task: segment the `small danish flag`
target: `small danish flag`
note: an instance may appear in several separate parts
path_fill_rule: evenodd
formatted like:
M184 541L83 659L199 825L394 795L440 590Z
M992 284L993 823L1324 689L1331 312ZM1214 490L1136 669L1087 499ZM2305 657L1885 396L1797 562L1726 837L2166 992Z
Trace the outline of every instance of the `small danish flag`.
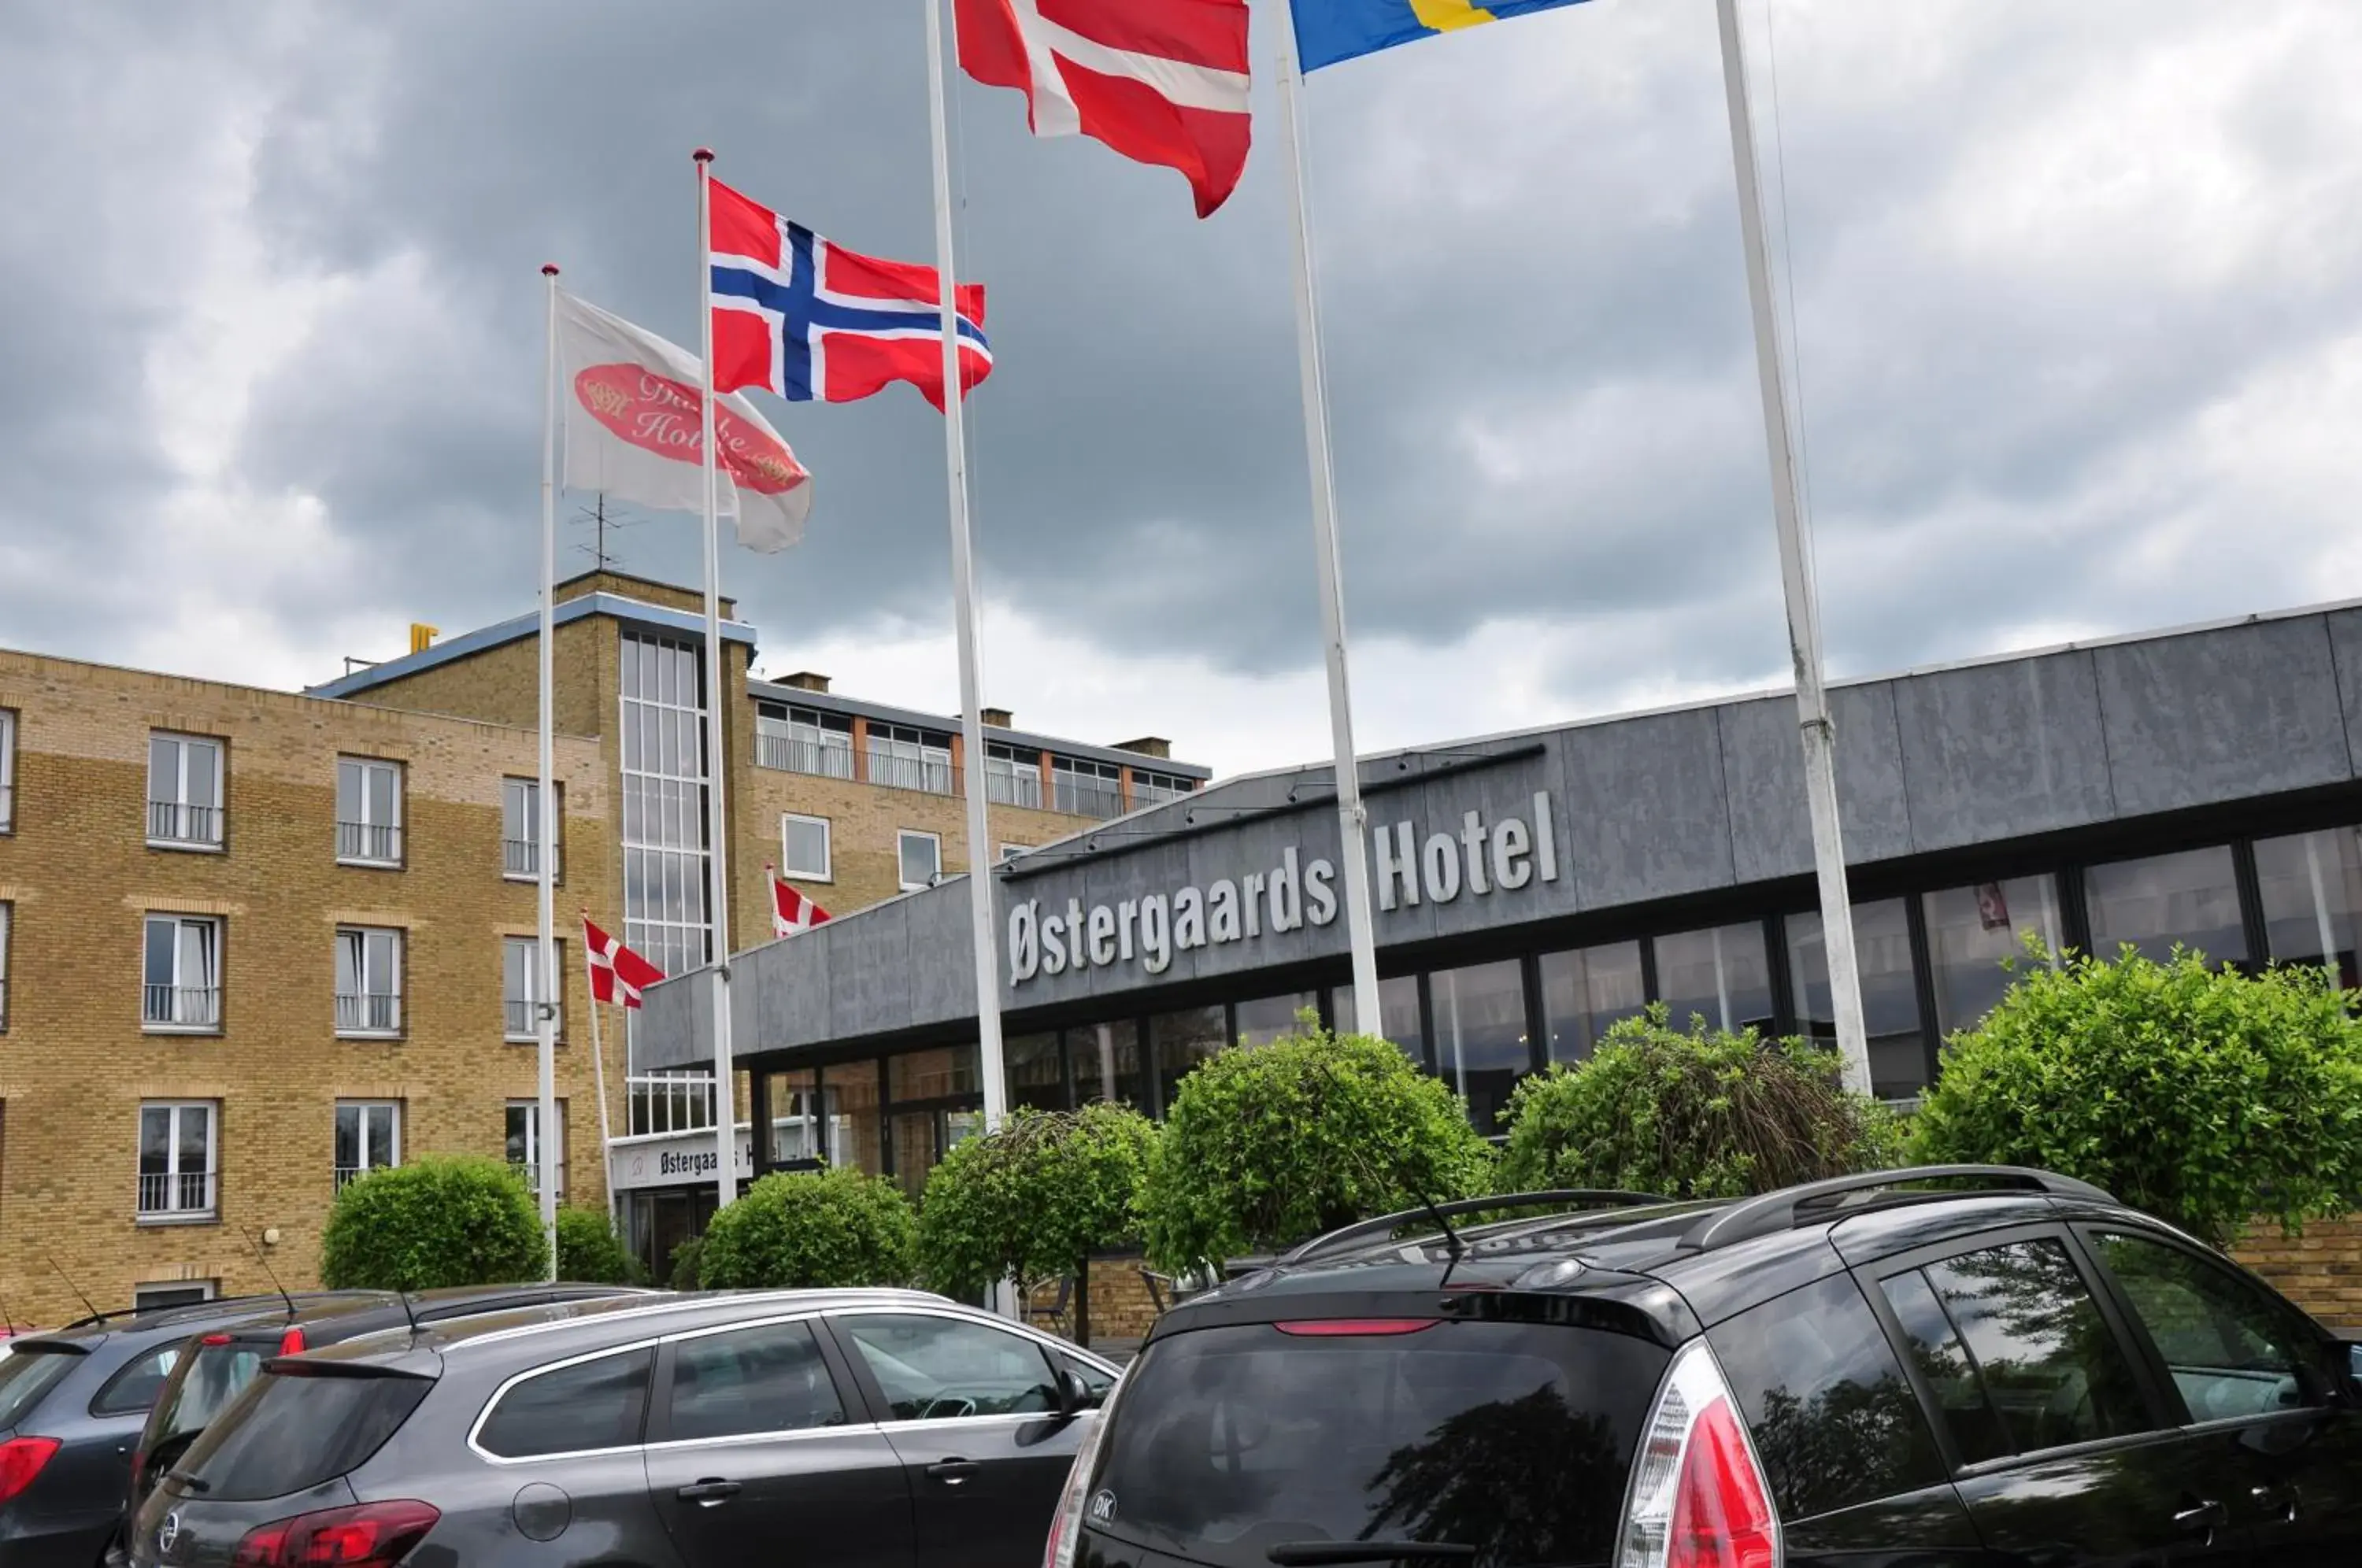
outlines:
M773 893L773 923L775 939L791 936L832 918L827 911L778 878L773 866L767 864L766 870L770 878Z
M592 923L586 913L583 918L584 940L589 980L594 1002L620 1003L627 1009L641 1009L646 988L668 977L657 966Z

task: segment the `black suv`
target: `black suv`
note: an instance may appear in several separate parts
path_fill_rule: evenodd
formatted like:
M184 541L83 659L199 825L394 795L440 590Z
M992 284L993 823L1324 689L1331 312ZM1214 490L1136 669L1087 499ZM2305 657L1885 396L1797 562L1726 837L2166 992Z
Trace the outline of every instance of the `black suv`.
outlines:
M1801 1565L2257 1564L2306 1568L2362 1562L2362 1391L2348 1348L2220 1253L2073 1179L2007 1167L1935 1167L1841 1178L1734 1202L1674 1204L1633 1194L1548 1193L1432 1208L1335 1231L1163 1316L1077 1459L1049 1540L1044 1568L1300 1568L1341 1562L1469 1563L1481 1568L1797 1568ZM1451 1228L1451 1215L1547 1206L1560 1212Z

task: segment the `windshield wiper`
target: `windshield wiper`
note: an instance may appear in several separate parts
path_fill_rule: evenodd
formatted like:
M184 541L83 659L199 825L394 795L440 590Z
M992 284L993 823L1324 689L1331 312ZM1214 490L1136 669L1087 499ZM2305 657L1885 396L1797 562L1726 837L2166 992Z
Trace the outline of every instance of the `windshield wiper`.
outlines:
M1399 1540L1305 1540L1276 1543L1268 1549L1265 1558L1279 1568L1320 1568L1330 1565L1414 1560L1467 1561L1474 1558L1478 1550L1473 1544Z

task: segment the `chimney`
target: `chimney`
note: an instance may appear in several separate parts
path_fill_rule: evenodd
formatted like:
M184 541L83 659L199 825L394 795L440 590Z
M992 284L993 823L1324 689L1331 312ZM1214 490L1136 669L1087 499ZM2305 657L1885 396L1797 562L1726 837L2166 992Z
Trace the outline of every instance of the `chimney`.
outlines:
M1171 742L1164 738L1151 735L1116 743L1113 748L1159 759L1171 759Z
M988 706L981 709L981 722L984 725L1006 730L1013 727L1013 715L1010 710Z
M809 671L800 671L779 678L778 683L789 687L824 694L830 690L830 678L819 673Z

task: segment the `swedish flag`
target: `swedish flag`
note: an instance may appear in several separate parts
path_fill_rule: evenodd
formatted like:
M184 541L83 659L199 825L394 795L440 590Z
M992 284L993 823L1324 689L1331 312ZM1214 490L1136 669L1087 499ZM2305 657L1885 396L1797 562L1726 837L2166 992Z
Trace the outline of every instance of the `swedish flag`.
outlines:
M1454 29L1581 3L1577 0L1294 0L1293 12L1301 70L1308 72L1340 61Z

